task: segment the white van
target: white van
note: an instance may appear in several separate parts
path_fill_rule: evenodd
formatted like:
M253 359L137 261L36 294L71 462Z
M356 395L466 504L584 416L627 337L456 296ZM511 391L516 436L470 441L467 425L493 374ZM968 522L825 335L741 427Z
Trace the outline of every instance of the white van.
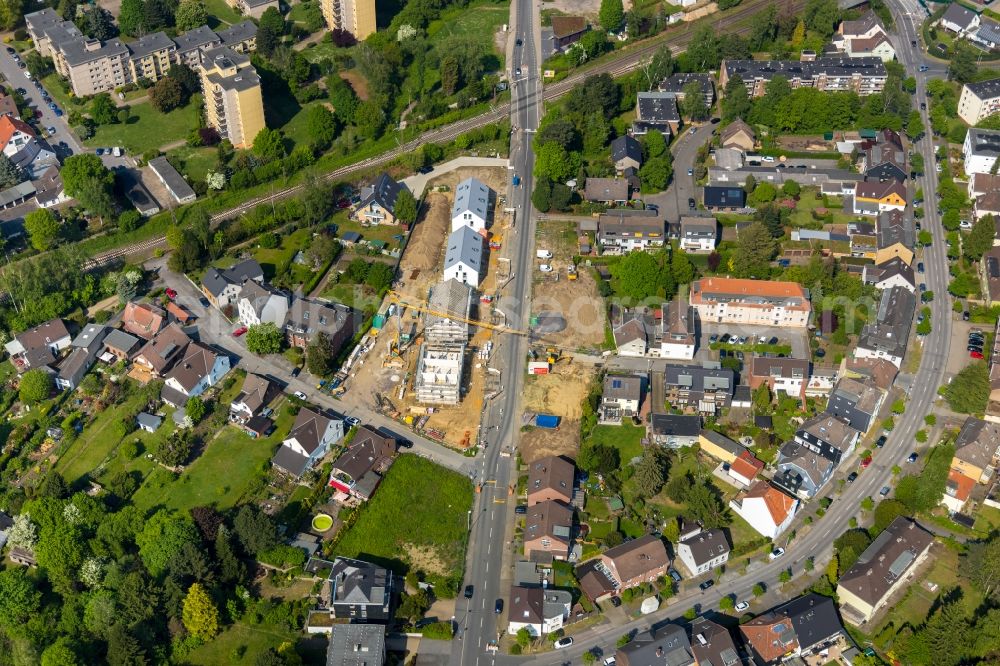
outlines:
M536 250L536 256L538 259L542 259L546 260L550 259L554 256L550 251L546 250Z

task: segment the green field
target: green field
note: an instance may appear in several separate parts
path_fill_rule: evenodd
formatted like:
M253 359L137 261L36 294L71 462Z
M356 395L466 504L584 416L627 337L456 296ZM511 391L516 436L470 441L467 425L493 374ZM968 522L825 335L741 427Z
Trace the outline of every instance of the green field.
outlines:
M156 110L147 102L131 107L131 116L128 123L99 126L92 138L83 143L90 147L100 147L123 146L132 154L140 154L173 142L185 140L191 130L198 126L198 115L200 107L200 96L195 95L187 106L164 114Z
M234 663L238 661L234 656L234 651L241 647L245 649L244 657L250 659L270 648L277 648L284 642L295 642L297 635L293 632L261 626L250 626L240 623L226 628L220 635L190 653L185 659L185 663L196 665L213 666L226 663Z
M214 17L220 21L230 24L236 24L246 19L232 8L223 0L205 0L205 5L209 15ZM212 25L210 20L210 26L215 30L217 26ZM227 26L221 26L222 29Z
M207 173L215 167L218 161L217 156L217 149L212 147L206 147L192 148L187 145L168 151L167 155L171 163L192 182L204 181Z
M388 472L373 498L362 509L356 522L333 548L336 555L376 560L402 573L414 565L406 550L419 551L431 565L424 572L429 579L440 583L439 594L456 592L462 578L468 535L468 513L473 504L472 486L468 478L413 455L401 455Z
M607 425L596 425L588 442L595 444L604 444L618 448L622 465L628 464L633 458L642 456L643 448L640 441L646 432L644 427L631 425L631 423L625 422L621 426Z
M494 36L501 27L509 21L510 11L508 6L489 3L475 3L467 7L457 7L443 11L439 19L431 22L426 29L430 44L436 44L453 35L465 36L477 39L486 47L487 52L497 53L494 43ZM500 53L499 65L503 64L503 54Z
M86 427L78 438L56 464L55 469L71 484L96 469L117 446L120 442L114 434L114 425L126 415L135 413L142 404L143 396L136 390L125 401L99 413L94 421Z

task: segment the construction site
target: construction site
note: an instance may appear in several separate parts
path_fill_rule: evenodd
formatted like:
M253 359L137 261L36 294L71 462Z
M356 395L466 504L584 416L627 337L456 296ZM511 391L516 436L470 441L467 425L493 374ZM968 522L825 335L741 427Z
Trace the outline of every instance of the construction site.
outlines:
M344 385L354 396L370 402L370 407L400 421L422 435L454 448L465 449L475 445L485 399L500 390L500 369L489 367L489 359L497 338L505 328L504 317L496 310L498 285L510 277L510 262L501 257L503 235L513 222L505 207L506 169L476 167L449 173L429 183L415 228L400 263L399 278L380 309L372 330L365 336L350 363ZM457 257L472 265L462 279L444 279L449 264L456 261L455 235L469 236L458 207L474 207L482 241L476 248L477 257ZM488 207L481 201L456 201L456 189L467 184L471 177L478 193L489 192Z

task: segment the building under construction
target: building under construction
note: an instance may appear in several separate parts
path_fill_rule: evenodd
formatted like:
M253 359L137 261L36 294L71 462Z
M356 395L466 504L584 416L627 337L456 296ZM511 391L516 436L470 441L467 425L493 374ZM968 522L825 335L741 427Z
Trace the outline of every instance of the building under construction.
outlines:
M454 405L460 402L466 350L469 336L469 321L472 304L472 288L452 278L439 284L430 291L429 310L439 314L426 314L424 330L424 342L421 346L415 379L415 387L418 401L425 403Z

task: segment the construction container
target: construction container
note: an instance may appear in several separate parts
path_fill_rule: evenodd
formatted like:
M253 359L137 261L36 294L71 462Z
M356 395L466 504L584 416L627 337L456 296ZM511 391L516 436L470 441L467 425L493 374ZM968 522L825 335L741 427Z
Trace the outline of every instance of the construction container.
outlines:
M384 326L386 319L385 315L381 314L376 314L373 319L372 326L374 330L380 330Z
M528 374L533 375L541 375L548 374L551 368L549 362L538 361L534 361L528 363Z
M554 415L542 414L536 415L535 424L537 427L551 429L556 429L559 427L560 417Z

